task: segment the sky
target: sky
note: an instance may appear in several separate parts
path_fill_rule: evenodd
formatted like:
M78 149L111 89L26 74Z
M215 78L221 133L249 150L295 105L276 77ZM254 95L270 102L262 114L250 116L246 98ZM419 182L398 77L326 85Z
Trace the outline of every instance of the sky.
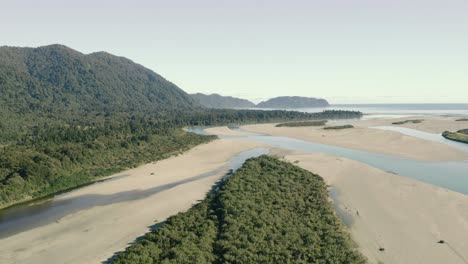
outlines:
M89 0L72 1L58 0L0 0L0 45L34 47L58 43L87 54L100 50L126 57L155 71L188 92L216 93L244 98L257 102L276 96L294 95L325 98L334 104L359 103L468 103L468 0L462 0L287 0L279 1L231 0L164 1L136 0L129 1Z

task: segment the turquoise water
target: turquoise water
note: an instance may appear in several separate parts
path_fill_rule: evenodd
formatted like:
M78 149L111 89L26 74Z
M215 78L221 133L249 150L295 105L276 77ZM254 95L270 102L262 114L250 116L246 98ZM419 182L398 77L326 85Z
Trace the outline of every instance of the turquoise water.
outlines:
M358 161L387 172L414 179L468 195L468 161L434 162L422 161L377 153L321 144L285 137L270 136L258 134L253 136L235 137L234 138L242 139L266 144L274 147L281 148L309 153L323 153L346 158ZM438 137L438 135L414 130L410 134L426 139L427 136L434 137ZM197 128L191 131L196 133L204 130L201 128ZM445 143L451 144L451 142L447 142L444 138ZM410 133L406 130L401 128L401 130ZM240 128L235 130L243 131Z
M333 146L326 145L284 137L268 136L249 136L242 139L266 144L275 147L299 151L307 153L323 153L355 160L369 165L382 170L388 172L411 178L449 189L464 194L468 194L468 161L438 162L431 162L421 161L388 155Z

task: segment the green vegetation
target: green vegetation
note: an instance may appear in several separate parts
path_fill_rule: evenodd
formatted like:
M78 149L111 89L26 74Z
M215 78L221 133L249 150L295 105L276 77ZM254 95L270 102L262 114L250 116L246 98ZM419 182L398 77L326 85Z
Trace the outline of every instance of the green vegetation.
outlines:
M214 137L201 136L183 132L181 128L185 126L207 126L292 120L321 119L327 117L360 116L360 112L327 112L312 114L289 111L267 111L212 109L205 109L178 87L152 71L127 59L102 52L86 55L60 45L54 45L38 48L24 48L0 47L0 208L22 201L43 196L91 182L101 177L147 162L162 159L181 152L193 146L213 139Z
M458 119L455 121L468 121L468 118L460 118L462 119Z
M207 95L199 93L189 95L202 105L209 108L230 109L234 109L251 108L255 107L255 104L245 99L242 99L229 96L222 96L218 94L213 94Z
M86 55L61 45L52 45L36 48L0 47L0 88L1 92L0 103L3 109L22 115L34 112L39 112L54 116L58 113L60 114L86 111L104 113L127 112L154 112L169 109L193 109L199 105L180 88L152 71L125 58L116 56L103 52L99 52Z
M424 121L423 119L417 119L413 120L408 120L395 122L391 123L395 125L400 125L408 123L412 123L415 124L420 123Z
M175 112L165 112L166 118L157 115L145 117L134 115L127 120L118 115L98 116L93 120L86 112L81 120L65 114L63 120L55 119L48 120L38 118L36 122L27 120L34 120L34 115L28 115L23 120L16 119L20 129L0 136L0 193L0 208L17 202L39 197L84 184L110 174L148 162L166 158L173 154L179 153L193 146L213 139L213 137L201 136L183 132L181 128L185 126L207 126L248 123L273 122L316 117L311 114L286 111L216 110L180 112L176 116ZM0 121L15 123L15 119L11 119L7 116L1 116Z
M203 201L184 213L180 213L170 218L158 228L148 234L140 241L115 256L112 262L117 264L148 263L293 263L365 263L364 258L358 253L340 221L335 214L329 201L325 183L320 177L293 165L267 156L247 160L243 166L223 183Z
M276 127L298 127L317 126L323 126L325 125L327 121L325 120L319 120L315 121L307 121L293 122L281 123L276 125Z
M341 125L339 126L332 126L324 127L325 130L336 130L347 129L354 128L354 126L352 125Z
M88 127L72 126L66 127L36 128L13 144L0 148L0 208L16 202L43 196L90 182L104 176L151 161L163 159L186 150L191 147L210 140L215 137L201 136L184 132L180 129L160 129L149 123L143 123L138 120L123 124L110 124L99 127Z
M276 97L259 103L256 107L260 108L281 109L307 108L322 107L326 107L330 104L324 99L310 98L306 97L292 96L283 96L281 97Z
M466 143L468 144L468 129L463 129L465 130L460 130L456 132L452 132L446 131L442 134L442 136L450 140L457 141L457 142Z

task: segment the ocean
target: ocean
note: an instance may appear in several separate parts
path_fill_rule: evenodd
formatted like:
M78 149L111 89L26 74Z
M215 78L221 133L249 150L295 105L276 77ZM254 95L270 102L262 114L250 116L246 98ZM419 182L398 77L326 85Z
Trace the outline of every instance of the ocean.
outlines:
M311 113L324 111L325 110L345 110L360 111L367 115L371 115L373 118L380 117L401 117L417 115L429 115L452 116L468 116L468 104L335 104L328 107L318 108L309 108L287 109L284 110L291 110L307 112Z

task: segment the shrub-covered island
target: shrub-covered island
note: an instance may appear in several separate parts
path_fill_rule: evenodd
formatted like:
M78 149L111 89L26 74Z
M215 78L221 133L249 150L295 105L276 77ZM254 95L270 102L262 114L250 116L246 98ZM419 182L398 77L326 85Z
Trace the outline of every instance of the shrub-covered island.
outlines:
M365 263L363 256L357 251L340 221L335 214L329 201L325 183L322 178L289 163L267 156L250 159L237 171L203 201L186 212L171 217L160 227L148 234L140 241L115 256L110 262L119 264L148 263Z
M442 135L444 137L450 140L457 141L457 142L466 143L468 144L468 129L464 129L456 132L445 131Z
M324 127L325 130L335 130L350 129L355 127L352 125L341 125L339 126L332 126Z
M401 125L409 123L416 124L421 123L425 120L421 119L416 119L412 120L406 120L402 121L394 122L391 124L397 125Z
M276 127L298 127L317 126L323 126L325 125L327 121L325 120L319 120L315 121L307 121L293 122L281 123L276 125Z

